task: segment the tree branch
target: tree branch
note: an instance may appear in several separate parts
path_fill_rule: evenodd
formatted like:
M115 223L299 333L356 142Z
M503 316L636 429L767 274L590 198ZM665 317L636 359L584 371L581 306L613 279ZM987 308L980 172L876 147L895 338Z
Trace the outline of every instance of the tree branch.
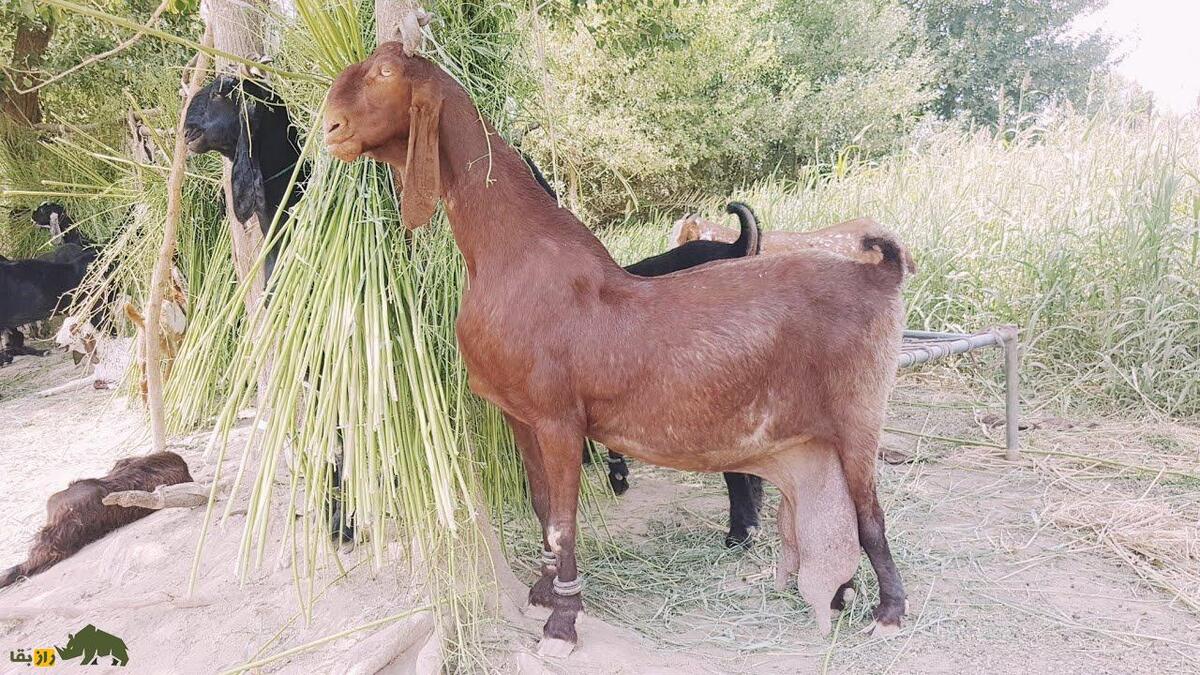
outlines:
M167 8L169 0L164 1L157 7L145 25L145 30L140 30L131 37L110 50L89 57L77 64L27 89L16 88L14 81L14 91L23 95L37 91L78 71L88 66L110 57L130 47L147 34L146 30L150 29L155 24L162 13Z
M160 347L162 305L175 250L182 205L182 186L186 171L187 146L184 131L186 112L205 76L208 65L208 55L202 51L197 59L189 80L189 84L176 129L173 159L167 187L168 195L166 221L157 261L154 268L144 314L143 349L145 356L145 376L154 450L162 453L166 448L166 432ZM201 43L208 47L212 44L211 29L207 28Z
M134 507L158 510L166 508L188 508L207 504L211 487L198 483L190 482L177 484L159 486L152 492L136 490L113 492L103 497L102 503L107 506Z

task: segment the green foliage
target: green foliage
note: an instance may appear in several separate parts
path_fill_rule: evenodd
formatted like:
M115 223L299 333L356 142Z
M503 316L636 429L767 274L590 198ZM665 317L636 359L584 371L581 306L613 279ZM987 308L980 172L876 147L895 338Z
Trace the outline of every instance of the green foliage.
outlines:
M803 2L790 0L678 3L667 0L644 0L633 4L594 3L571 8L560 6L548 14L543 38L545 77L540 103L534 114L542 129L531 137L529 147L567 185L572 205L589 215L608 217L640 207L672 204L694 191L725 190L778 169L788 172L800 164L853 145L864 153L878 154L892 148L896 138L911 128L929 98L924 85L930 73L928 57L910 39L913 29L907 12L894 2L868 0Z
M1064 99L1078 104L1085 98L1091 78L1108 70L1114 42L1099 32L1071 35L1072 21L1105 5L1108 0L903 0L922 20L926 42L938 57L940 71L934 81L939 93L933 109L945 119L962 113L981 123L997 123L1004 109L1015 107L1023 112L1039 108L1051 100Z

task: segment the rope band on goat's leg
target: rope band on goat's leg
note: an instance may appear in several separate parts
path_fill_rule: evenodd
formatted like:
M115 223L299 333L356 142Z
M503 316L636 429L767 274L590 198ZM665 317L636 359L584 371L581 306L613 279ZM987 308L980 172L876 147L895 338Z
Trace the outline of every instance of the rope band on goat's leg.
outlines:
M624 462L624 456L613 456L611 455L606 458L607 463L612 464L618 464Z
M579 595L582 591L584 587L583 577L579 576L571 581L565 582L556 577L553 583L555 593L560 596L570 596Z
M558 563L557 554L552 551L547 550L543 550L541 560L542 564L548 567L556 567Z

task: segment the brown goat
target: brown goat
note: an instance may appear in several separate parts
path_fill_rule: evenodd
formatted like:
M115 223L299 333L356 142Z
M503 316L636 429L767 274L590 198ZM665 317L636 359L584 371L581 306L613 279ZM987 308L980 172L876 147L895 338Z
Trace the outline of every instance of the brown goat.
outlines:
M639 278L624 271L589 230L541 188L521 158L481 116L462 87L439 67L390 43L338 75L327 97L325 141L333 155L349 163L363 154L390 164L402 185L401 216L409 230L427 224L442 200L469 274L455 328L472 390L499 407L514 431L529 480L533 504L543 528L543 575L530 591L531 603L551 608L540 649L543 654L568 654L577 639L575 619L582 606L576 555L576 512L581 475L578 450L586 436L641 460L682 470L751 472L775 484L782 494L783 545L798 558L807 514L799 513L813 453L837 454L857 521L857 535L879 579L881 601L874 614L878 626L897 627L905 610L905 594L885 537L884 516L876 496L875 459L888 395L894 379L902 315L903 249L892 239L864 238L861 247L880 251L884 262L869 266L823 252L724 261L661 277Z
M880 264L883 260L881 252L875 249L864 249L862 245L863 238L895 239L895 234L872 219L862 217L817 230L805 232L779 231L763 231L761 238L761 254L773 254L817 250L822 250L848 257L865 264ZM694 214L683 217L674 224L667 246L674 248L692 240L705 240L729 243L735 241L740 233ZM906 274L916 274L916 265L908 251L903 249L903 260Z
M98 540L110 532L153 513L151 509L131 507L106 506L101 502L108 493L132 490L154 491L159 486L188 482L192 480L185 462L177 453L164 452L118 460L108 474L98 479L84 479L73 481L66 489L51 495L47 503L47 523L38 533L27 561L0 574L0 589L20 579L37 574L71 556L88 544Z

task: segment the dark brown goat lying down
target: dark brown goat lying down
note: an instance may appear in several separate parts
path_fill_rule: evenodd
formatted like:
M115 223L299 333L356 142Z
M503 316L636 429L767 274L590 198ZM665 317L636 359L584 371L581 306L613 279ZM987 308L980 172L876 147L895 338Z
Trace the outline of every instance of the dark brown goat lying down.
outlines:
M47 523L38 533L27 561L0 574L0 589L22 578L34 575L73 555L88 544L123 526L150 515L154 510L135 507L106 506L101 502L108 493L133 490L154 491L158 486L192 482L185 460L175 453L164 452L143 456L119 459L109 473L102 478L76 480L65 489L52 495L47 502Z

